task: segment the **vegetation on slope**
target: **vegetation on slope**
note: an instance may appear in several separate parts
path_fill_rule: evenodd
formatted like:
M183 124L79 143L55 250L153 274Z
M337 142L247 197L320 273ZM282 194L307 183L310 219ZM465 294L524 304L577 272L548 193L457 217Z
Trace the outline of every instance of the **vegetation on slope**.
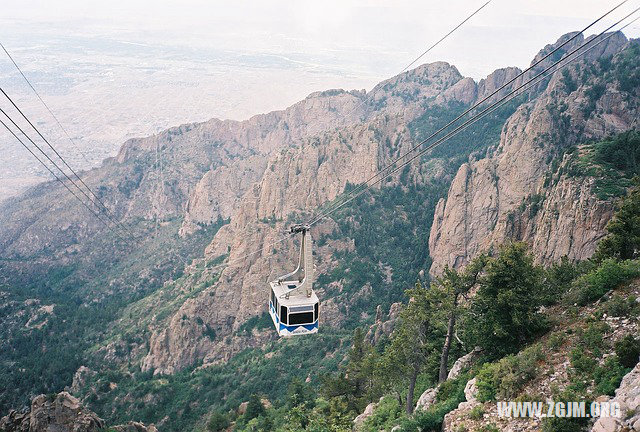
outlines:
M119 316L126 305L150 292L157 290L167 278L179 276L184 266L183 260L191 259L203 250L212 235L224 222L213 225L184 241L178 237L176 233L181 221L175 220L162 227L157 238L148 238L138 243L135 251L123 256L114 256L112 247L108 246L112 239L98 237L94 241L107 245L102 250L106 257L100 263L91 261L87 263L80 261L76 264L25 272L0 285L0 291L4 292L2 303L4 307L0 329L0 363L4 372L0 375L0 412L6 412L11 408L27 405L36 394L59 392L71 383L73 375L80 366L88 362L87 351L103 337L110 324ZM32 315L36 314L38 305L54 305L53 312L46 317L41 326L25 326ZM165 256L166 248L172 248L176 253L172 256ZM17 305L22 305L23 314L15 310ZM32 303L36 305L29 308L24 306Z
M427 289L418 284L406 292L410 298L391 337L372 347L366 342L360 329L354 330L352 346L337 374L325 376L320 387L299 382L290 385L299 396L270 408L263 408L242 414L217 412L208 430L216 432L218 424L235 424L235 431L275 430L280 431L348 431L353 426L345 420L360 413L368 403L377 402L374 412L359 428L364 431L390 430L396 425L402 430L440 431L445 414L456 408L464 398L462 391L468 379L476 376L479 401L512 400L542 400L550 396L560 400L584 400L588 402L603 394L612 395L623 377L637 362L640 351L640 341L630 334L614 343L610 341L611 328L602 318L607 316L632 318L640 316L640 306L636 301L609 292L640 275L640 270L620 271L625 268L639 269L640 239L630 236L638 227L640 189L634 189L623 202L609 226L610 234L601 244L601 249L594 259L580 263L571 263L565 260L548 268L536 266L524 243L505 244L494 256L479 256L466 272L482 271L473 279L475 295L462 304L456 304L449 299L464 279L464 273L450 269ZM458 318L456 326L461 339L452 342L457 354L476 346L482 349L483 359L453 381L444 381L438 388L436 403L426 410L413 413L413 397L438 383L440 359L447 331L448 319L453 309ZM531 394L535 382L550 373L547 362L559 357L570 361L566 385L553 387L550 394ZM578 431L587 426L587 419L546 419L542 426L545 431ZM575 295L585 299L585 308L580 313L572 303ZM480 405L467 421L482 421L484 408ZM619 236L633 239L631 245L612 241ZM635 251L626 261L619 258L627 249ZM496 425L484 424L488 431ZM547 314L541 305L549 307Z
M570 158L567 168L569 174L575 176L589 176L595 178L595 193L601 199L624 196L625 192L632 184L632 179L640 174L640 133L634 130L620 134L598 142L588 143L570 151Z
M347 238L353 239L355 250L335 252L333 259L339 264L327 273L319 275L315 285L326 292L325 298L335 297L345 319L340 330L308 338L291 340L244 352L235 360L217 366L183 372L170 377L156 377L141 373L137 362L113 365L104 371L104 363L93 364L93 355L85 356L85 363L99 372L83 390L93 410L113 423L131 418L162 424L163 430L188 430L212 413L234 409L256 392L270 399L276 408L283 406L287 386L292 374L305 380L309 377L314 396L327 374L335 373L350 349L352 329L372 323L378 304L386 311L391 304L405 299L404 289L413 285L420 272L430 268L427 242L436 203L446 194L450 180L461 162L473 151L483 152L487 147L498 143L502 125L516 108L514 104L491 117L491 122L472 127L468 136L440 155L446 172L429 173L431 180L419 183L411 182L404 174L402 186L386 186L363 195L336 214L337 228L332 234L316 239L320 247L329 241ZM144 339L151 310L172 308L172 283L155 290L125 308L113 331L138 342ZM424 137L435 121L442 122L456 115L464 107L454 106L435 110L430 116L416 121L409 126L416 137ZM244 334L271 326L269 316L263 315L246 322L238 331ZM352 400L339 417L352 419L361 408L363 399L354 404ZM354 295L368 284L373 289L365 296ZM203 393L203 397L189 399L187 395L194 394L194 388ZM327 397L336 411L342 403ZM307 357L311 347L323 355ZM282 366L284 359L290 363L296 372ZM332 290L333 282L340 282L340 292ZM152 397L157 387L163 397ZM323 405L319 404L313 408L318 411ZM198 380L208 383L205 388ZM138 400L147 400L142 406Z

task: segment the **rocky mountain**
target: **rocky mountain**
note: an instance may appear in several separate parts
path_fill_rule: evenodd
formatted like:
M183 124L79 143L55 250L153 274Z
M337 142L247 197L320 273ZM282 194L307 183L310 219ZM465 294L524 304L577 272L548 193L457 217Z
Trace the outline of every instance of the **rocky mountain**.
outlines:
M549 263L567 255L572 259L589 258L613 211L614 195L588 172L580 173L581 159L593 141L631 129L638 114L639 90L623 78L638 71L638 43L616 34L585 57L547 79L368 193L314 227L318 276L315 286L322 301L322 325L326 328L308 358L298 358L307 341L276 341L265 313L266 281L292 266L298 242L282 234L291 223L307 220L322 206L330 205L346 190L361 183L477 101L519 74L518 68L499 69L480 82L462 76L454 66L441 62L424 65L378 84L371 92L335 90L315 93L286 110L259 115L243 122L215 120L173 128L155 136L126 141L117 156L80 175L133 234L120 238L106 230L54 181L0 204L0 301L5 314L0 362L18 370L34 370L29 379L13 373L6 379L30 394L58 391L84 363L99 371L74 390L103 417L112 420L142 409L142 420L177 430L191 426L212 406L228 406L246 399L247 388L269 384L267 394L283 391L281 358L297 358L296 372L313 382L325 370L334 370L345 354L345 342L354 326L375 324L371 339L386 334L405 289L429 271L436 276L446 265L460 267L475 255L509 239L525 240L542 262ZM29 348L36 345L45 356L56 354L55 366L45 371L22 363ZM179 396L179 406L170 405L179 389L213 389L196 402ZM24 403L25 395L5 392L0 407ZM500 92L504 94L551 63L551 58ZM541 50L535 61L574 34L569 34ZM272 375L252 373L247 363L270 370ZM38 382L39 375L56 376L56 385ZM46 323L38 328L26 324L34 318ZM579 36L560 55L583 42ZM390 310L389 321L381 319L381 310Z
M637 89L621 92L618 80L607 80L608 68L615 68L626 60L617 55L612 65L597 63L598 59L617 53L628 41L620 34L608 40L602 47L587 54L585 62L569 68L566 74L555 73L544 91L534 100L521 106L505 124L499 144L484 158L467 162L460 167L445 198L438 203L429 240L429 248L433 262L430 273L437 274L446 266L459 267L475 255L509 239L524 240L531 244L536 256L545 263L557 262L563 255L577 261L590 257L613 211L612 200L599 199L594 192L594 179L588 176L577 177L562 173L562 155L571 147L628 130L633 126L638 115Z
M429 241L433 273L439 272L445 264L456 266L478 253L509 238L529 241L537 255L549 263L566 255L573 259L585 259L593 252L595 243L602 235L613 208L611 200L592 204L594 194L588 187L592 179L555 178L553 188L544 185L545 177L555 157L569 146L629 129L637 114L637 95L619 91L615 82L609 83L595 102L595 109L585 115L584 105L590 103L588 93L600 71L589 71L587 65L620 51L628 41L620 33L589 54L583 65L571 71L570 78L584 83L571 92L567 91L564 74L555 74L540 95L530 102L521 105L504 126L499 144L490 150L489 157L463 164L454 179L446 199L438 203ZM360 184L389 159L379 142L398 143L393 154L403 154L411 144L406 126L408 111L406 107L402 118L386 115L344 131L327 132L315 141L307 142L274 157L260 182L246 195L240 208L231 217L231 223L220 230L206 252L212 257L222 254L226 245L232 244L231 261L251 251L251 247L278 241L273 229L267 231L259 225L248 232L246 227L256 220L272 218L280 222L289 215L334 199L347 183ZM225 333L235 330L247 318L262 310L261 287L277 266L273 258L256 255L240 261L224 270L221 276L222 284L212 288L214 295L205 292L178 311L169 325L152 336L150 350L142 366L160 373L172 372L196 361L203 353L194 351L193 335L198 333L197 328L187 337L181 315L196 316ZM518 72L514 68L496 71L479 85L454 74L445 77L444 82L423 97L443 92L435 101L472 101L496 89ZM542 194L550 197L537 205L543 208L533 217L514 214L530 197ZM395 84L393 94L411 92L398 79L381 85ZM428 175L419 179L420 170L414 167L409 175L413 182L425 182ZM231 299L241 279L240 303L233 304ZM432 69L422 81L431 81L437 72ZM276 232L284 230L285 224L275 222ZM225 305L217 313L215 305ZM584 41L576 38L575 45Z

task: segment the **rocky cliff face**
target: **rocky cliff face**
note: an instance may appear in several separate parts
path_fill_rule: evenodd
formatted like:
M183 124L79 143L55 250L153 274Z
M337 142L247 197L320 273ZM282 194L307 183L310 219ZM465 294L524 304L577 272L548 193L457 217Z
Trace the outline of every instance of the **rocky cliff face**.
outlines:
M39 395L32 400L30 411L21 413L13 411L0 419L0 432L99 432L106 429L105 422L94 413L82 406L79 400L65 391L53 396ZM135 422L111 427L107 430L122 432L158 432L154 425L148 426Z
M206 251L208 260L229 253L230 264L222 273L220 282L185 303L169 321L157 325L152 334L149 352L143 361L143 369L163 373L172 373L198 361L214 362L227 358L242 349L263 343L268 334L244 338L239 336L213 341L202 333L202 321L221 334L233 334L245 320L260 313L264 308L266 281L286 269L286 253L271 254L274 247L281 251L295 251L294 241L282 237L287 218L309 216L310 210L337 197L347 184L361 183L392 158L405 152L413 145L407 123L439 104L454 102L469 103L483 98L519 73L514 67L498 70L479 83L461 77L455 69L441 62L423 67L380 84L371 97L373 107L383 110L372 114L370 105L365 111L364 123L329 130L310 136L272 154L260 179L245 192L230 217L230 223L219 231ZM598 58L619 52L628 42L620 33L592 52L571 74L581 85L569 91L562 74L558 73L531 93L532 100L520 107L504 126L500 142L484 159L471 161L461 167L452 183L447 200L438 205L429 244L434 262L431 272L437 272L446 264L460 266L475 254L509 238L525 239L532 244L535 252L549 262L566 254L575 259L589 257L611 213L611 201L594 203L589 181L559 176L552 188L545 189L541 208L534 216L523 203L543 190L545 177L553 160L566 148L581 141L628 129L634 119L636 96L618 91L615 82L609 85L595 103L597 109L585 116L584 108L589 90L597 81L597 72L588 76L586 71ZM418 164L410 169L409 182L423 182L435 175L432 168ZM330 322L337 322L330 300L325 318ZM334 246L330 244L318 256L329 257ZM543 63L530 76L545 68ZM550 50L551 46L545 48L537 58ZM200 199L198 195L192 195L191 202ZM577 37L573 47L583 42ZM261 247L261 252L245 256ZM549 235L549 230L557 230L557 234Z
M260 180L247 190L231 215L230 222L219 231L207 249L206 260L228 253L230 265L222 272L218 283L185 303L169 321L160 324L151 337L150 349L142 364L143 370L153 370L157 373L172 373L198 361L212 362L227 358L242 349L263 343L271 334L246 338L240 336L214 341L203 335L201 321L220 334L230 334L249 318L263 312L266 295L265 287L268 279L289 270L287 257L296 253L272 255L273 246L282 251L295 251L295 242L281 235L286 228L286 219L296 215L309 216L312 209L336 198L348 183L357 184L366 180L394 154L404 153L412 146L406 123L424 112L424 106L462 79L457 70L446 63L433 63L383 83L375 89L370 101L384 112L369 115L371 119L358 125L332 129L306 138L272 155ZM332 251L346 246L339 243L331 243L318 252L318 256L329 257ZM339 322L329 301L325 316L328 322ZM334 225L331 221L319 226L316 235L332 231ZM200 201L201 195L192 195L191 202ZM391 148L383 147L386 142L396 144ZM260 253L245 256L262 247ZM418 178L418 170L414 168L414 178Z
M264 311L267 280L288 270L295 256L296 242L281 235L291 221L307 219L316 208L335 199L350 184L360 184L380 168L415 145L411 123L452 105L465 106L484 98L520 72L515 68L500 69L478 83L462 76L452 65L437 61L380 83L370 94L338 90L316 93L288 109L258 116L242 122L216 120L174 128L152 137L125 142L117 157L106 161L101 167L82 174L85 181L96 190L116 217L133 227L139 236L124 248L88 242L106 233L57 183L47 183L0 205L0 271L4 274L44 262L69 263L78 258L100 262L99 252L107 249L123 254L137 252L138 244L152 233L154 223L179 225L179 242L188 244L216 220L229 221L212 238L198 261L187 265L185 276L164 285L161 293L152 293L133 307L149 307L138 322L127 321L149 340L139 344L127 360L140 362L143 370L166 375L201 362L207 364L222 361L243 349L270 341L271 332L237 333L244 322ZM526 239L546 261L568 254L579 259L589 255L611 212L611 202L593 202L590 182L552 173L552 187L544 184L552 164L568 146L629 128L636 114L637 96L620 90L614 80L592 101L601 66L595 59L619 52L628 41L618 34L570 71L570 78L579 84L574 89L560 73L536 88L503 128L501 139L482 160L476 156L458 170L446 200L439 203L429 242L435 273L445 265L462 265L475 253L507 238ZM446 176L441 162L425 160L394 176L386 185L419 185ZM352 240L331 240L317 249L319 275L335 267L334 251L354 249ZM341 326L340 305L319 293L323 298L323 325ZM119 360L111 340L95 351L111 361ZM336 231L336 222L329 219L316 226L316 237ZM143 268L136 277L145 281L151 269ZM221 273L216 264L226 257L229 264ZM361 290L365 295L372 287L365 285Z
M523 240L531 244L534 254L547 264L566 255L572 259L586 259L593 253L597 240L603 236L604 228L611 215L613 206L611 201L598 200L593 191L593 178L578 178L554 173L553 165L570 146L630 129L638 113L638 90L623 91L615 80L603 84L601 77L606 73L602 64L592 65L594 61L620 52L628 44L623 35L618 34L587 55L586 61L569 68L569 75L555 74L539 97L521 106L504 126L500 142L485 158L463 164L452 182L447 198L438 203L429 241L432 262L431 273L438 274L446 265L456 267L463 265L473 256L509 239ZM623 54L614 56L613 65L622 60ZM592 91L597 85L602 90L598 94Z
M204 123L182 125L151 137L126 141L116 157L105 161L102 167L82 173L82 178L98 195L117 219L127 221L138 219L151 220L184 217L187 231L192 230L193 224L209 222L230 217L234 205L250 185L261 177L269 155L278 149L286 147L310 134L354 122L362 115L361 93L336 91L314 94L286 110L253 117L244 122L212 120ZM32 257L46 249L61 251L66 247L81 245L86 238L102 230L100 223L78 203L56 181L35 187L21 197L4 202L0 208L0 251L3 257Z

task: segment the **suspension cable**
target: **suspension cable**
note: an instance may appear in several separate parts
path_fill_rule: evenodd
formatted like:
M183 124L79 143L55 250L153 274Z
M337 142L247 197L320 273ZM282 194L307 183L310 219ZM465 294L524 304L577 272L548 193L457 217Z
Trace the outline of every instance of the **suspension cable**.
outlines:
M456 135L462 130L475 123L496 110L507 102L515 97L517 92L529 84L534 83L529 88L546 78L545 73L566 59L561 59L544 70L509 94L490 106L455 129L442 138L425 148L415 155L394 169L378 179L356 194L313 220L309 225L314 225L348 203L352 201L392 174L398 171L425 153ZM640 8L638 8L611 26L594 38L588 41L567 55L568 58L594 41L599 37L626 18L637 12ZM613 33L599 43L603 42L615 34ZM532 81L537 79L537 83ZM633 22L640 18L636 18Z
M418 157L455 135L467 127L499 108L496 102L493 105L473 117L471 123L469 120L446 136L430 146L421 151L420 153L385 175L370 185L356 195L337 205L308 222L310 226L315 224L339 209L368 190L376 184L410 163ZM443 131L465 115L487 100L492 97L545 60L596 24L604 18L629 1L625 0L594 21L579 32L534 63L528 68L496 90L491 94L467 110L446 126L437 132L438 133ZM247 257L259 253L265 248L282 242L288 239L289 235L266 246L244 255L226 263L221 264L212 268L213 269L221 268L242 260ZM434 134L423 141L408 152L392 162L366 181L365 185L371 180L380 175L386 170L403 158L420 147L435 135ZM522 89L524 84L508 94L499 101L502 105L512 99L518 91ZM565 59L561 59L526 82L530 83L560 63ZM622 18L602 32L597 36L600 36L639 10L639 7L629 14ZM583 44L579 49L585 47L598 37ZM575 49L565 57L568 57L575 53L578 49ZM348 193L352 193L358 188L354 188ZM621 30L631 24L630 22L621 29ZM613 34L608 36L605 40L612 36ZM565 63L562 67L569 63Z
M0 112L19 130L22 135L28 139L31 143L41 154L45 156L48 161L59 171L63 174L66 179L91 202L91 199L87 193L81 188L78 185L67 173L63 171L59 165L28 135L4 110L5 109L0 108ZM106 218L117 227L117 225L107 215Z
M111 226L97 213L90 207L59 177L55 174L53 170L30 149L17 135L1 118L0 120L0 124L2 124L31 155L42 165L46 168L48 172L70 192L78 201L117 237L122 240L120 234L113 230Z
M84 153L79 149L75 142L54 113L43 99L39 93L35 88L30 81L23 72L16 62L13 57L8 51L2 42L0 42L0 46L6 54L20 74L37 97L53 118L63 132L65 134L76 150L88 164L91 164Z
M88 198L90 202L98 208L99 212L103 212L108 219L128 234L133 235L131 231L115 218L110 211L102 201L71 167L55 148L44 136L32 122L17 105L9 95L0 86L0 91L11 103L14 107L28 123L31 127L41 138L55 154L71 172L75 177L89 192L94 197L92 198L81 188L56 164L55 164L47 154L47 157L56 167L59 170ZM41 152L46 155L39 147L38 148Z
M322 219L328 212L332 212L333 207L341 206L340 199L348 200L349 196L359 193L359 189L368 189L367 184L377 177L382 175L386 177L385 171L389 170L397 163L405 158L435 137L446 130L479 106L500 92L557 52L607 16L629 1L625 0L594 21L560 45L535 62L526 69L505 83L480 101L476 103L454 119L420 142L405 153L391 162L350 191L344 194L333 204L328 206L327 210L312 219L311 224L318 220ZM619 20L615 25L623 20ZM633 13L639 9L635 9ZM630 15L627 15L624 19Z
M604 38L601 38L606 32L639 10L638 8L596 36L568 54L566 56L545 69L523 85L512 91L502 99L450 133L438 142L429 147L424 149L419 153L404 163L386 176L378 180L360 193L349 200L349 202L356 198L373 186L381 181L389 175L401 169L434 147L449 139L464 129L495 111L518 95L525 92L541 82L550 75L556 72L585 54L615 35L615 32L608 35ZM222 264L212 267L211 270L216 270L243 260L248 257L256 254L269 247L287 240L292 235L289 235L266 245L261 248ZM620 31L640 19L640 16L618 30ZM330 213L347 204L347 202L344 202ZM596 44L589 47L587 46L600 38ZM321 219L315 219L311 224L316 224ZM576 52L584 48L588 48L582 52L578 53ZM550 70L561 64L558 68L552 71ZM323 220L328 214L322 217Z
M413 65L439 45L472 18L488 5L493 0L489 0L469 15L452 29L418 56L410 63L401 70L398 75L403 73L409 69ZM365 104L380 88L376 86L370 92L366 94L364 98L359 101L353 108L342 116L346 118L348 117L359 108Z

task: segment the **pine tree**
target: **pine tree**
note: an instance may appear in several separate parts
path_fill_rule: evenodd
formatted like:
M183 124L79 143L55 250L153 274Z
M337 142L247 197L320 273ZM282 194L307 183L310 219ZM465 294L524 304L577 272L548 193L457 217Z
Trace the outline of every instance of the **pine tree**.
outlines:
M597 261L601 261L607 258L615 258L623 260L637 258L640 253L640 184L629 191L629 193L622 201L617 212L607 225L608 236L599 243L598 248L594 256ZM637 185L640 181L636 178L635 182Z
M533 257L528 253L526 243L512 243L502 247L497 257L488 260L485 273L479 282L479 287L471 306L466 326L467 332L474 346L479 346L490 356L497 358L516 352L526 343L532 340L543 327L542 315L537 312L541 302L542 270L533 263Z

